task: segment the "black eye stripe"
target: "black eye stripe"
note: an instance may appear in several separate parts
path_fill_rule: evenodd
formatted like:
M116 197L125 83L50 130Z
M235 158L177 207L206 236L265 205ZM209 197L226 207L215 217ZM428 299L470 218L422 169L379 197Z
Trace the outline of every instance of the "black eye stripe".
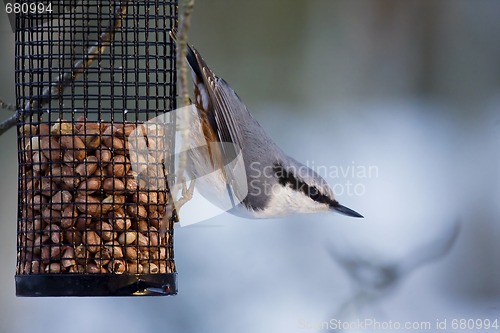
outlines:
M284 186L289 186L294 190L303 192L307 196L308 196L313 200L320 203L332 204L332 199L325 195L321 194L319 190L316 187L307 185L306 183L299 180L295 178L293 174L286 171L281 164L275 163L273 169L275 174L278 179L279 183Z

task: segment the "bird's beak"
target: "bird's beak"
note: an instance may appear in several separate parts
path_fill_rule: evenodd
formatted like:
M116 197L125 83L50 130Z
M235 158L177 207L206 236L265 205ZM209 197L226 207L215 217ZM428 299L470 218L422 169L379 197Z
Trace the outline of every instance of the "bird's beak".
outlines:
M331 209L343 215L344 215L357 218L364 218L362 215L346 207L341 205L337 202L334 202L334 203L330 205Z

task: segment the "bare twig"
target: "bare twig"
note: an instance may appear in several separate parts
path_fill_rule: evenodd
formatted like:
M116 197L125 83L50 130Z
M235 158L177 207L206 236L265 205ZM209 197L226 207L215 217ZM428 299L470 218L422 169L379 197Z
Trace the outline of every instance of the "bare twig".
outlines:
M187 0L185 4L184 9L180 16L179 21L177 36L177 56L176 58L177 66L179 69L180 78L179 93L181 101L181 107L188 106L190 102L188 87L188 70L187 65L185 60L187 55L187 45L188 33L190 26L191 15L194 8L195 0Z
M15 113L8 118L4 121L0 123L0 135L12 127L17 123L17 114ZM10 104L7 103L2 100L0 100L0 108L10 111L16 111L16 107L14 105Z
M0 100L0 108L6 110L10 111L14 111L14 112L16 111L16 107L14 105L7 103L1 99Z
M0 125L0 135L1 135L12 127L16 125L17 121L17 113L7 119L1 122Z
M121 28L123 19L126 13L127 5L127 1L123 1L123 3L117 6L113 20L109 28L100 35L98 41L92 46L88 48L84 58L75 62L71 71L61 74L48 86L44 88L41 95L37 99L31 100L17 113L6 120L0 123L0 135L12 127L16 125L18 115L23 119L28 115L32 114L32 110L39 109L48 104L52 100L58 98L69 85L76 80L76 78L90 67L95 60L111 43L117 30Z
M176 40L177 49L176 56L176 63L179 70L179 85L180 107L187 107L190 103L188 84L188 70L186 61L188 32L190 27L191 19L191 15L194 8L195 0L186 0L184 7L180 15ZM182 206L192 198L194 187L194 178L190 182L189 188L186 187L186 181L185 174L187 163L187 154L179 154L179 160L176 172L176 181L182 183L181 190L181 196L176 202L176 211L178 212ZM189 110L181 113L182 119L180 119L181 129L180 127L181 143L181 151L186 151L189 140L189 126L191 123L190 118L191 114ZM176 192L175 197L179 197Z

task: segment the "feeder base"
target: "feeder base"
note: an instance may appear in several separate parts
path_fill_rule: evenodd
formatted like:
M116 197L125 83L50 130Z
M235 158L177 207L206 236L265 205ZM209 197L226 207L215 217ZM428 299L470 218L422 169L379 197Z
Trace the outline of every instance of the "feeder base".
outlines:
M67 273L63 274L47 274L25 275L16 275L16 296L27 297L93 296L159 296L174 295L177 293L176 278L176 273L164 274L74 274Z

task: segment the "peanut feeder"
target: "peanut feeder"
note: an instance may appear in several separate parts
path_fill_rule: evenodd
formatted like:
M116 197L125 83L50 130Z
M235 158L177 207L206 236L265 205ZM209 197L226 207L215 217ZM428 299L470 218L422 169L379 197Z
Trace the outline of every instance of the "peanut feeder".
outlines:
M100 296L167 295L176 293L176 274L173 256L173 229L174 211L167 186L150 186L159 183L167 184L166 178L171 171L162 156L169 148L171 137L161 128L153 132L143 129L145 121L175 108L175 66L173 46L168 37L168 32L176 17L175 1L159 1L132 6L126 1L87 1L79 2L70 8L64 8L63 2L53 4L61 12L71 12L71 19L63 25L64 17L42 16L38 19L20 15L16 17L16 91L19 110L18 126L19 172L16 290L17 296ZM130 137L135 130L144 131L143 148L156 152L136 168L132 168L130 151L138 148ZM85 30L89 25L96 29Z

